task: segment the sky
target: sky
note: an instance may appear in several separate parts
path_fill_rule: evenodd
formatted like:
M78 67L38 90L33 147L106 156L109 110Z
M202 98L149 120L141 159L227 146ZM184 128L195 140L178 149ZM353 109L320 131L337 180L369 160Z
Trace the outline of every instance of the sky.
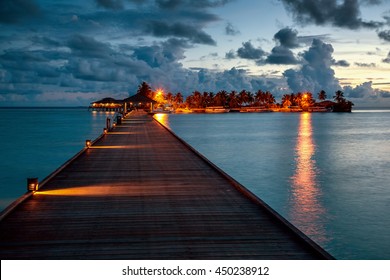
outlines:
M88 106L91 102L106 97L122 99L135 94L140 83L145 81L154 89L163 88L165 92L181 93L186 97L196 90L216 93L220 90L271 91L279 102L283 94L310 91L315 96L323 89L331 99L336 90L342 90L345 96L357 106L390 106L390 0L157 0L0 0L0 106Z

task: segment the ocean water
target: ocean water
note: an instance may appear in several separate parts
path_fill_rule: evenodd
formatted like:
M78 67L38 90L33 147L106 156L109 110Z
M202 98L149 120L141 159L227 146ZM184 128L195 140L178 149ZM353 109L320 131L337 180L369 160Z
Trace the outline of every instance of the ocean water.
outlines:
M182 138L222 169L245 186L338 259L390 259L390 110L357 110L352 113L259 113L201 114L181 115L177 114L156 116Z
M64 163L78 152L84 147L86 139L95 139L102 133L105 126L107 117L113 118L114 113L110 112L91 112L84 108L0 108L0 120L1 124L0 137L0 153L1 157L0 166L0 210L4 209L8 205L17 198L26 192L26 180L30 177L38 177L40 181Z
M390 259L390 150L390 110L356 110L352 113L275 113L185 114L155 115L178 135L259 197L332 254L339 259ZM83 148L86 139L94 139L101 134L107 117L114 118L113 113L93 113L84 108L0 108L1 125L0 136L0 181L0 209L4 208L26 191L26 177L37 177L41 180Z

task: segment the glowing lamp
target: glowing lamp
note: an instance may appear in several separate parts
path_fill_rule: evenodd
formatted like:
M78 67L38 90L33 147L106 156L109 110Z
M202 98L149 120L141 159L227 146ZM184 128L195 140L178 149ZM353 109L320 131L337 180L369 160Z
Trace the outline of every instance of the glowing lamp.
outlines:
M87 148L91 147L92 143L92 141L88 139L88 140L85 141L85 145Z
M107 128L104 128L103 131L104 134L107 134L108 131Z
M39 178L27 178L27 190L30 191L37 191L39 186L38 179Z

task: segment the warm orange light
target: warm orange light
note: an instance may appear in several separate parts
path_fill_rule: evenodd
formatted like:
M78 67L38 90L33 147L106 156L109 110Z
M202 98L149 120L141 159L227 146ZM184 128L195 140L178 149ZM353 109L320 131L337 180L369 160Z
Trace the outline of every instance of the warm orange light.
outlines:
M325 230L321 223L317 220L326 213L320 202L319 197L322 193L320 184L317 178L319 172L317 168L315 159L316 147L313 137L313 133L310 113L305 112L300 114L300 120L296 145L295 149L296 163L295 173L291 178L292 185L291 192L291 219L294 224L301 228L304 232L310 236L315 236L315 239L321 242L326 241L327 239Z
M28 191L37 191L39 186L38 179L39 178L27 178L27 187Z
M156 93L156 97L158 97L162 95L163 95L163 90L161 89L157 89Z
M167 114L159 113L155 114L154 113L154 118L160 123L167 127L169 127L168 116Z
M88 139L89 140L86 140L85 144L87 148L91 147L92 143L92 141Z

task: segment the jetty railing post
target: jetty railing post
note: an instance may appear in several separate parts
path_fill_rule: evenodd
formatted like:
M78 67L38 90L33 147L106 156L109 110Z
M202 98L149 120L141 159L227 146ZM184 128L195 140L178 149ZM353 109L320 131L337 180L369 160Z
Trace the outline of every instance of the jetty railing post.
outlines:
M108 116L106 119L106 127L108 131L111 129L111 125L110 124L111 120Z

